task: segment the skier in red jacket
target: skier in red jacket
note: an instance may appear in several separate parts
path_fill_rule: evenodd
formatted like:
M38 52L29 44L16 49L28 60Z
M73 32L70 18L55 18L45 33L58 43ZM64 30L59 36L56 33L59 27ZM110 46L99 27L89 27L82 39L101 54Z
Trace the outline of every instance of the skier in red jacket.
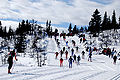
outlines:
M9 51L11 52L7 55L9 55L8 60L8 65L9 63L8 70L8 74L11 73L10 70L12 68L13 62L13 58L14 56L16 61L17 61L16 57L15 48L13 51Z
M54 53L56 54L56 58L55 58L56 60L59 53L58 52Z
M60 67L64 66L63 65L63 59L61 57L60 62Z

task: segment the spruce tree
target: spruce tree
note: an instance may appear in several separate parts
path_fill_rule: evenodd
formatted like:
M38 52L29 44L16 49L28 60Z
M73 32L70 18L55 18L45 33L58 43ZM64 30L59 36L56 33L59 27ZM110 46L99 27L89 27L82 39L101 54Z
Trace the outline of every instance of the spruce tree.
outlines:
M80 32L83 32L84 30L82 26L80 29Z
M112 20L112 25L111 23L112 29L115 29L113 30L117 29L117 25L116 18L115 10L113 11Z
M8 32L8 39L11 39L14 34L14 32L11 27L10 25Z
M77 34L77 29L76 25L75 25L72 32L73 34Z
M72 24L70 22L68 30L70 34L72 31Z
M99 35L100 30L101 20L101 16L99 11L97 10L99 9L96 9L92 16L91 21L89 23L89 31L94 34L98 33Z
M0 37L3 37L3 29L1 21L0 22Z
M120 18L119 16L119 21L118 26L120 30Z
M3 34L4 34L3 36L6 40L7 34L6 25L3 30Z
M0 22L0 26L2 26L1 20Z
M111 22L112 24L110 17L109 15L107 24L108 30L112 29Z
M102 24L102 28L100 29L105 30L109 29L107 25L108 23L107 12L105 12Z
M48 19L46 23L46 29L48 26Z

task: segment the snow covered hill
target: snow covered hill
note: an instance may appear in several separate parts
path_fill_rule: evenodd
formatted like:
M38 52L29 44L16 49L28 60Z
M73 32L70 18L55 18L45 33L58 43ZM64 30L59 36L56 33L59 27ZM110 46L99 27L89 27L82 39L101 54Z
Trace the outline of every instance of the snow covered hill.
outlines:
M15 21L9 21L11 20L6 21L4 20L0 20L2 22L2 26L5 27L6 25L7 29L8 30L11 25L11 28L15 30L18 26L19 24L19 22ZM60 33L62 33L62 31L67 32L68 32L67 28L59 27L58 31ZM58 27L52 26L53 31L58 28ZM43 24L39 24L43 27L47 26L44 24Z
M37 46L39 46L45 49L45 51L41 52L39 52L39 57L41 54L47 53L46 56L42 55L42 60L47 57L47 58L45 61L45 65L41 65L43 66L41 67L38 66L37 53L32 50L34 49L31 49L32 44L34 40L34 36L27 36L27 46L26 53L17 53L17 57L18 61L13 60L15 61L11 70L12 74L8 74L7 72L8 68L8 64L3 64L2 66L2 61L3 55L4 55L7 54L9 52L5 49L4 48L4 54L3 53L3 52L0 52L0 80L65 80L69 79L70 80L120 80L120 60L117 60L116 66L114 63L113 65L113 59L108 57L108 56L101 54L102 55L98 54L101 53L101 45L99 44L102 44L102 47L105 48L105 42L111 44L107 46L112 49L113 48L115 48L115 51L116 49L118 54L120 51L120 46L119 41L120 43L119 34L120 34L118 29L118 34L117 32L115 33L111 31L105 31L102 33L101 33L99 37L94 37L90 38L88 33L85 33L85 38L87 39L86 43L80 43L80 38L76 35L72 37L66 37L66 40L62 39L64 38L59 36L57 38L60 43L60 45L58 46L56 41L55 41L54 37L50 38L47 37L41 40L39 40ZM70 57L72 53L71 51L72 47L74 50L74 54L81 57L80 63L78 66L77 61L73 63L72 68L69 68L69 63L67 58L66 60L65 52L62 57L63 59L63 65L64 66L60 67L60 57L61 59L60 52L57 58L56 60L55 58L55 52L59 52L63 49L64 46L67 51L68 51L68 58ZM96 47L98 48L98 52L94 51L92 57L92 62L88 61L88 56L89 52L86 51L86 46L93 47L91 48ZM13 23L14 25L14 27L19 23L15 22L4 22L2 21L4 26L10 26L6 23ZM68 32L66 28L58 28L59 33L61 33L64 29L64 32ZM85 51L85 57L83 60L82 57L82 51ZM76 43L75 47L73 44L72 44L72 41L73 39ZM76 49L77 45L79 48L79 50L77 52ZM13 42L10 42L10 45L13 46ZM53 27L53 32L56 28L58 27ZM0 42L3 41L2 37L1 39L0 37ZM66 45L66 41L68 41L68 46ZM106 36L110 35L109 36L109 37ZM69 45L70 49L68 47ZM46 25L41 25L44 26ZM107 38L102 38L105 37ZM90 43L92 42L93 44ZM42 64L44 63L43 61Z
M85 57L85 59L81 59L80 64L81 65L77 65L77 63L73 63L73 67L71 68L69 68L68 58L66 61L65 56L65 54L63 54L63 67L60 67L60 63L59 58L60 60L60 54L56 60L55 57L55 52L58 51L60 51L65 46L69 53L69 57L71 54L71 48L74 48L76 56L77 55L81 55L82 50L85 50L84 45L84 43L79 43L79 38L76 36L73 37L68 37L67 36L66 41L69 41L68 45L70 46L70 50L67 48L66 43L63 39L63 38L58 37L58 38L60 42L60 47L57 47L56 40L55 42L54 37L52 38L46 38L47 42L48 40L47 48L46 53L47 51L47 58L46 65L42 66L43 67L39 67L38 68L37 63L35 58L30 58L29 55L27 55L24 57L23 55L19 56L17 56L18 60L19 61L14 61L13 67L12 70L12 74L7 74L7 70L8 64L0 66L0 80L68 80L66 79L73 80L120 80L120 61L117 61L116 65L113 64L113 59L108 57L109 56L101 55L96 55L94 51L94 53L92 57L92 62L89 62L88 59L88 52L86 52ZM76 49L71 42L73 40L77 41L76 42L76 46L79 46L79 50L80 51L76 52Z

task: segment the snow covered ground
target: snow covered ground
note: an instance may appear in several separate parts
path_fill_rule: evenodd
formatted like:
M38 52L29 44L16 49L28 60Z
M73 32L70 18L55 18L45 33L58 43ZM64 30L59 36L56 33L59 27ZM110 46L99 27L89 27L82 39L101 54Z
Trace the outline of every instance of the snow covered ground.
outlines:
M12 70L12 74L8 74L7 72L8 64L0 66L0 80L120 80L120 62L118 59L116 65L113 64L113 59L108 57L109 56L101 55L96 55L94 51L92 58L92 62L90 62L87 60L88 58L88 54L86 51L85 58L85 59L81 59L80 64L80 65L75 64L77 63L73 63L73 67L71 68L69 68L68 64L69 66L68 60L65 59L65 54L63 54L63 67L60 67L60 60L59 62L60 56L58 56L58 59L55 59L55 52L58 51L59 51L65 46L69 53L69 57L71 54L71 48L74 48L76 56L77 55L81 55L82 50L84 50L84 45L83 43L79 43L79 40L77 36L73 36L75 37L68 37L67 36L66 41L69 41L70 50L68 49L67 49L65 41L62 38L58 37L60 42L60 47L57 47L57 45L54 39L55 38L46 38L46 40L48 40L47 48L46 53L47 51L47 58L46 65L42 66L43 67L38 67L37 64L36 60L34 58L30 58L29 55L23 56L17 56L18 60L19 61L14 61L13 67ZM79 46L79 50L77 53L75 48L70 41L75 40L77 44L75 45L78 46Z

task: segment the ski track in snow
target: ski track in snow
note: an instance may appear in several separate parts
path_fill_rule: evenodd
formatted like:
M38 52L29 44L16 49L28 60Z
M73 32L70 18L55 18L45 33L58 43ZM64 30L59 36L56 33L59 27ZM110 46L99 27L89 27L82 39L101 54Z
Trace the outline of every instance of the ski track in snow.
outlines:
M13 76L2 75L3 78L0 78L0 80L12 79L15 78L22 77L28 75L36 75L33 73L36 73L48 71L51 70L49 71L54 70L58 70L60 68L53 68L40 70L43 68L37 69L39 68L33 69L35 68L32 69L24 70L14 73L13 74L15 75L10 74ZM28 73L32 71L33 71L32 73ZM24 73L19 73L19 72L23 72ZM8 77L3 77L6 76Z
M63 75L63 76L52 79L50 80L55 80L64 78L70 76L77 75L87 72L89 72L89 70L86 70L82 71L71 73ZM90 71L92 71L91 69Z
M120 80L120 73L118 74L109 80Z
M97 72L93 74L86 76L78 80L89 80L89 79L97 76L106 72L108 71L99 71L101 72Z
M55 70L53 70L53 72L49 72L45 74L44 73L42 74L36 74L36 75L31 77L31 76L20 80L27 80L34 79L38 78L42 76L46 76L50 75L59 74L65 72L69 72L69 69L63 70L64 71L60 70L57 69ZM59 71L55 71L57 70L58 70Z
M80 61L80 65L76 67L76 66L74 68L74 65L75 65L77 64L74 64L73 65L73 68L70 69L68 66L64 65L60 68L58 64L57 63L57 67L56 64L48 64L48 66L39 68L37 67L38 68L33 67L28 69L23 69L15 71L14 72L14 73L9 75L6 73L4 73L0 74L0 80L19 80L17 79L22 80L44 80L45 77L45 79L46 80L60 80L58 79L63 80L63 79L65 80L69 77L70 80L71 80L72 77L80 77L76 79L79 80L77 79L82 80L87 80L91 79L95 80L93 78L97 77L97 79L99 75L104 75L105 73L110 71L115 72L114 68L109 66L110 65L105 64L104 59L103 61L101 57L99 58L100 57L96 58L95 56L95 60L93 57L93 62L89 62L86 60L84 60L84 63ZM47 53L52 54L53 54L51 58L52 59L54 60L54 56L53 56L56 51L61 50L64 45L66 48L65 41L61 40L60 38L59 42L60 40L60 48L58 48L54 39L52 38L51 40L50 38L48 44L47 49L48 50ZM111 76L112 78L108 80L120 80L120 73L118 74L117 72L117 75L113 75ZM77 46L81 48L79 49L78 53L80 53L81 49L82 51L84 47L83 45L85 44L81 44ZM75 49L75 47L71 44L70 43L70 47ZM74 38L69 38L68 41L71 42L71 40ZM54 78L52 77L50 76L54 76ZM46 77L47 77L49 78L46 79ZM85 54L86 56L88 55L86 54ZM70 50L69 52L71 53ZM17 65L16 67L18 67ZM91 74L88 74L89 73Z

